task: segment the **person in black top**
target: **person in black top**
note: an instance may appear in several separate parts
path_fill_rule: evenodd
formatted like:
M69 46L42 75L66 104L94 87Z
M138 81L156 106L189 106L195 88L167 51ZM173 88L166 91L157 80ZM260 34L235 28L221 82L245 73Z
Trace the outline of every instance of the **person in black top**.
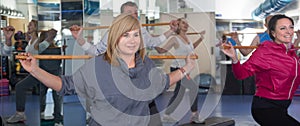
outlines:
M20 52L21 51L25 51L25 49L28 44L27 40L26 42L25 39L25 35L22 31L18 31L18 32L14 34L14 38L16 41L14 45L15 49L15 51Z

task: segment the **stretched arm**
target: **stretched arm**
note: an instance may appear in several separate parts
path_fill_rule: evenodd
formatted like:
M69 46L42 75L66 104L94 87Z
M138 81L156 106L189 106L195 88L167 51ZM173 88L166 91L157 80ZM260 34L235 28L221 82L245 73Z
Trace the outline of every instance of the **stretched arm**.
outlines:
M251 53L254 49L239 49L239 51L243 54L241 55L246 56ZM260 42L259 41L259 36L258 35L256 36L255 37L251 43L250 46L258 46ZM240 45L242 44L237 44Z
M174 45L175 47L176 39L175 37L171 38L162 48L158 47L155 47L156 50L159 54L168 52Z
M159 54L168 52L169 51L165 49L160 47L154 47L155 49Z
M52 43L54 40L56 36L57 32L58 31L54 29L50 29L47 34L47 38L44 40L50 43Z
M57 32L58 31L54 29L50 29L52 30L49 30L47 34L47 38L43 42L39 43L39 53L40 53L47 49L53 42L56 36Z
M108 32L106 32L103 36L101 40L95 45L94 45L89 42L85 42L85 44L81 46L85 52L91 55L95 55L96 56L105 52L107 48L107 42L108 36Z
M170 26L170 29L164 33L164 35L167 39L168 38L172 35L173 35L174 31L175 32L178 27L178 22L175 20L171 20L170 23L169 28Z
M233 47L231 43L223 43L221 47L225 46L229 46L231 48L221 48L221 49L223 53L231 58L233 63L237 63L238 61L238 59L234 48Z
M82 35L82 27L81 27L77 25L72 25L70 28L72 35L77 42L82 48L82 49L88 53L88 54L93 55L95 56L105 52L106 51L107 43L107 33L106 33L101 41L96 45L94 45L88 42L86 42Z
M194 55L192 54L190 54L189 56L188 54L186 61L186 65L182 67L183 71L179 69L170 73L169 74L170 82L170 86L171 86L176 83L176 82L180 80L186 76L187 76L189 80L189 76L188 74L191 72L195 65L195 60L190 58L191 55ZM186 74L187 74L187 75L183 75Z
M60 77L49 73L39 67L38 66L35 58L33 57L28 53L22 53L21 55L29 56L24 60L20 60L21 63L24 69L27 71L34 77L40 81L45 85L50 88L54 89L56 91L60 91L62 87L62 81Z
M178 22L176 20L172 20L171 22L170 20L170 29L163 34L159 36L152 36L144 27L142 28L141 29L142 34L144 42L146 47L153 48L158 46L162 44L167 39L171 36L173 35L173 34L176 30L178 26Z
M3 55L8 55L10 54L12 49L11 48L12 43L11 39L15 32L15 28L12 26L8 26L4 28L3 29L3 30L6 41L4 45L3 49L1 49L2 56Z
M294 47L298 47L300 42L300 30L297 30L296 33L297 39L295 39L294 43Z
M195 40L197 41L193 43L193 47L195 48L202 42L204 38L204 34L206 33L204 29L202 32L200 32L201 37L197 40Z
M4 36L5 34L6 43L4 43L8 46L11 46L12 44L12 43L11 39L15 32L15 28L12 26L8 26L4 28L3 27Z

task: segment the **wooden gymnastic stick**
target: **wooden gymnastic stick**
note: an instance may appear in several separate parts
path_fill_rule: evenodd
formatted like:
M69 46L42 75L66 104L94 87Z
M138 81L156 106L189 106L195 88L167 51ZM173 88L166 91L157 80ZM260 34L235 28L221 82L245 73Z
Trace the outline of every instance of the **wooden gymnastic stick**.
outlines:
M33 57L37 59L44 60L48 59L49 60L67 59L87 59L92 58L92 56L86 55L34 55ZM187 57L185 56L180 56L164 55L149 55L149 58L154 59L184 59ZM27 56L20 55L16 55L15 58L18 59L26 59ZM191 56L191 59L198 59L198 56Z
M187 33L187 35L197 35L202 33L196 32L189 32L191 33ZM85 38L93 37L92 38L94 37L92 36L85 36Z
M9 29L10 31L14 31L16 29ZM1 27L1 30L4 30L5 27Z
M234 49L253 49L257 48L257 46L233 46ZM231 48L229 47L231 46L222 46L222 48L227 49Z
M102 29L106 29L110 27L108 26L96 26L92 27L83 27L83 30L91 30ZM163 23L165 22L161 23L157 23L149 24L142 24L142 26L159 26L168 25L171 23L167 22Z
M258 47L259 46L233 46L234 49L254 49ZM229 46L224 46L220 48L228 49L231 47ZM300 47L299 46L295 46L297 47L293 47L299 49Z
M87 59L92 58L92 56L86 55L34 55L33 57L37 59L45 60L46 59L51 60L66 59ZM25 59L28 57L26 56L20 55L16 55L15 58L18 59Z
M83 30L91 30L102 29L106 29L110 27L108 26L96 26L92 27L83 27Z
M242 33L238 32L237 34L257 34L262 33L264 32L251 33ZM233 36L235 34L233 33L226 33L222 35L229 36Z
M187 35L194 35L201 34L201 32L189 32L191 33L187 33Z
M171 23L167 22L161 22L163 23L159 23L147 24L142 24L142 26L160 26L169 25Z
M180 56L166 55L149 55L148 57L152 59L186 59L187 56ZM196 55L194 56L189 57L192 59L198 59L198 56Z
M241 32L237 32L237 34L260 34L264 32L244 32L246 33ZM234 32L229 32L231 33L226 33L222 35L229 36L233 36L234 34ZM294 31L295 34L297 31Z

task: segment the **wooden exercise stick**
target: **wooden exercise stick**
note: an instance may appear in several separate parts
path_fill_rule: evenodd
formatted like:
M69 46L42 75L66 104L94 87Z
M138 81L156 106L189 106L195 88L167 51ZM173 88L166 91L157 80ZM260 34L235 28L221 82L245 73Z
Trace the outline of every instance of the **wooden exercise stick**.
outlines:
M106 29L110 27L108 26L96 26L92 27L83 27L83 30L91 30L102 29ZM164 23L160 23L146 24L142 24L142 26L160 26L167 25L171 24L168 22L162 22ZM71 29L74 30L78 30L76 29Z
M233 46L234 49L254 49L258 47L259 46ZM228 49L231 47L229 46L223 46L220 48Z
M241 32L237 32L237 34L260 34L264 32L244 32L246 33ZM234 32L229 32L231 33L226 33L222 35L229 36L233 36L234 34ZM294 31L295 34L297 31Z
M49 59L47 60L51 60L66 59L87 59L92 58L92 56L86 55L34 55L33 57L37 59L44 60ZM28 57L26 56L20 55L16 55L15 58L18 59L25 59Z
M50 60L67 59L87 59L92 58L92 56L86 55L34 55L33 57L40 60L46 60L46 59ZM187 57L185 56L180 56L164 55L149 55L149 58L154 59L184 59ZM18 59L26 59L27 56L20 55L16 55L15 58ZM191 56L191 59L198 59L198 56Z
M236 34L257 34L262 33L264 32L251 33L243 33L239 32ZM234 34L232 31L231 33L226 33L222 35L229 36L233 36Z
M187 33L187 35L197 35L202 33L200 32L189 32L191 33ZM89 38L89 37L93 38L93 36L85 36L85 38Z
M151 59L186 59L187 56L180 56L166 55L149 55L147 56ZM198 59L198 56L196 55L194 56L189 57L192 59Z
M191 32L187 33L187 35L194 35L201 34L201 32Z
M14 31L16 29L12 28L14 29L10 28L9 31ZM5 28L6 27L1 27L1 30L4 30Z
M254 49L258 47L259 46L233 46L234 49ZM229 46L223 46L220 48L228 49L231 47ZM299 49L300 47L299 46L295 46L297 47L293 47Z

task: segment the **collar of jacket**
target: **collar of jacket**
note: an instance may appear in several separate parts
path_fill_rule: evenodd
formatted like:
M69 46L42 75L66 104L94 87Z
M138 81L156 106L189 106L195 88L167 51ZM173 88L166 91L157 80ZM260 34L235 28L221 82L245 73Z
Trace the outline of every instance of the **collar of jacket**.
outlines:
M120 64L121 70L129 75L130 78L135 78L137 74L142 69L144 64L143 63L142 59L137 52L135 55L135 67L133 68L128 68L127 65L123 59L119 58L118 59L118 60Z

